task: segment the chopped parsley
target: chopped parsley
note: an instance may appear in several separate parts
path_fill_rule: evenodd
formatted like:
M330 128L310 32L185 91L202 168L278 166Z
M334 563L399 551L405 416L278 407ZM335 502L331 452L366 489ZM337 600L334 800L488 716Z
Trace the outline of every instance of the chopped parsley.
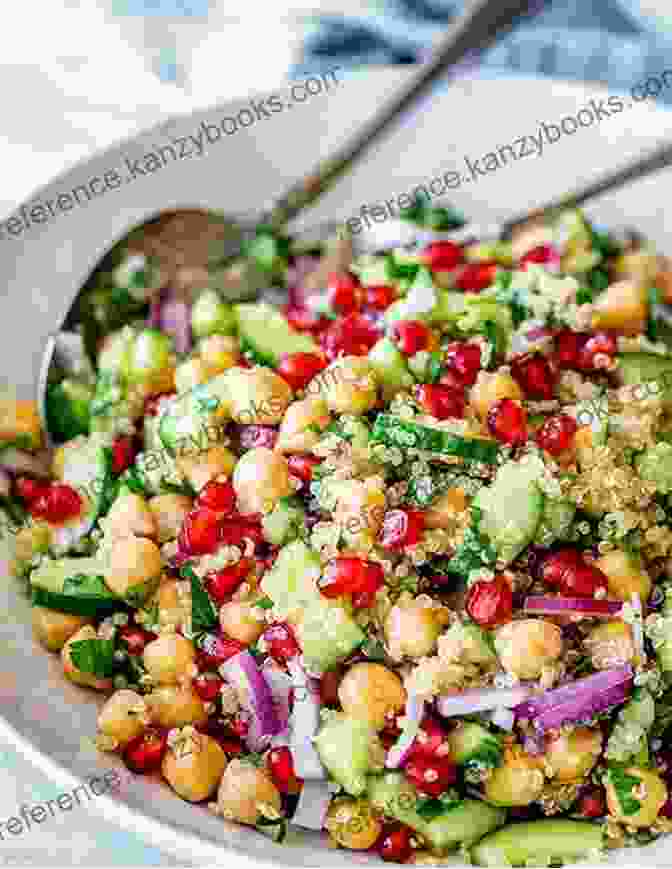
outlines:
M183 577L190 580L191 586L192 614L191 619L193 632L198 633L209 630L217 624L217 616L211 601L207 593L203 587L201 580L189 565L184 565L180 572Z
M470 573L495 564L497 557L496 551L488 539L480 530L480 523L482 516L482 511L476 507L472 507L472 522L465 532L463 541L458 547L456 552L446 566L449 573L457 574L467 580Z
M79 671L93 675L99 678L108 678L112 676L114 671L114 640L96 638L76 641L70 645L70 653L72 662Z
M615 790L622 813L626 816L635 815L641 808L641 802L632 795L633 790L641 784L641 779L626 773L623 767L615 765L611 765L608 772L609 780Z

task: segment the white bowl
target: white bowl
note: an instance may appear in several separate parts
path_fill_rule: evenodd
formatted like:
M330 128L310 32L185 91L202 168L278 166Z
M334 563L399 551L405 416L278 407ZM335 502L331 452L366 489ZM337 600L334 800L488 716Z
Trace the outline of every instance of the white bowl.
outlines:
M184 158L12 236L3 222L0 237L0 371L25 396L33 396L46 336L59 326L79 288L103 253L134 225L166 208L207 207L233 215L257 211L361 122L408 73L383 69L340 78L340 86L255 124L210 146L202 158ZM466 80L434 96L433 105L387 142L301 222L305 225L329 218L347 218L359 212L361 205L382 202L450 170L466 171L465 155L472 160L538 131L540 123L557 124L607 95L594 87L509 78L497 80ZM42 651L31 638L28 603L15 580L6 580L0 591L0 606L11 616L0 625L3 654L0 676L0 733L57 781L69 786L116 762L92 750L98 697L63 681L58 658ZM546 146L542 157L522 156L509 164L454 191L452 202L479 222L490 222L562 192L649 147L672 132L672 113L640 104ZM137 777L124 787L118 799L100 797L94 805L108 816L189 862L222 860L230 850L247 857L293 865L343 866L371 861L369 856L326 848L324 838L306 833L279 847L252 830L230 824L184 802L160 783ZM202 121L211 124L249 104L241 100L199 114L175 119L89 159L43 188L26 206L51 199L174 139L195 133ZM667 172L603 199L591 212L602 224L638 226L668 252L672 250L672 173ZM609 854L612 865L631 865L636 860L661 866L672 863L672 845L664 840L639 851Z

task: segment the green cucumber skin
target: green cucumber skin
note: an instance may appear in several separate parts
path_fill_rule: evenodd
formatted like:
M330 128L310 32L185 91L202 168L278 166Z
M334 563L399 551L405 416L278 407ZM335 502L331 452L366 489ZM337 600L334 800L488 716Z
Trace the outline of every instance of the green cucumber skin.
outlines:
M294 331L281 313L275 308L265 303L257 304L235 304L233 309L237 322L241 345L250 349L257 360L273 367L278 365L282 356L286 353L308 352L313 354L319 348L311 337Z
M603 827L593 823L561 819L555 820L549 819L538 821L510 824L482 839L471 851L474 864L482 866L505 866L546 865L549 858L561 859L565 862L586 856L592 852L601 850L603 843ZM533 860L540 860L538 864L529 864Z
M470 762L479 761L496 767L502 760L502 747L500 739L481 725L475 722L465 722L462 727L451 735L451 743L455 761L460 765L464 765Z
M618 372L625 386L634 386L656 381L668 398L671 393L672 381L672 357L658 356L654 354L642 353L624 353L617 356L619 364Z
M124 608L123 601L112 597L108 598L93 596L80 596L63 594L56 592L51 592L38 586L33 586L31 600L32 605L46 608L67 614L91 617L106 615Z
M446 431L429 427L405 420L390 414L380 414L375 421L371 437L372 441L403 449L413 448L425 451L461 457L467 460L495 464L499 453L499 448L496 443L477 439L466 439Z
M467 799L430 821L425 828L424 834L429 841L434 851L441 853L452 849L459 844L471 845L504 824L506 819L506 810L492 806L480 800L471 800Z

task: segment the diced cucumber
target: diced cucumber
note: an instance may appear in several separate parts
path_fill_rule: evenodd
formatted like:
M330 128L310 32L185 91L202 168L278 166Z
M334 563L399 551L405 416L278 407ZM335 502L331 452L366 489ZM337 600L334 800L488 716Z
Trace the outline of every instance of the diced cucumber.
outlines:
M398 391L410 389L414 385L415 379L409 370L406 358L390 338L384 337L377 342L369 352L368 359L373 367L383 391L383 398L390 401Z
M451 731L449 735L449 742L451 749L451 753L457 763L461 765L476 763L492 767L498 766L501 762L502 756L502 746L500 738L476 722L466 722L462 725Z
M311 337L294 331L280 311L267 303L258 304L239 304L234 306L242 348L251 350L256 360L262 364L277 366L282 355L302 352L313 353L317 351L317 345Z
M325 672L334 668L337 663L352 653L365 640L365 634L344 608L335 601L321 597L304 607L297 630L304 658L309 669L319 672Z
M271 570L266 573L263 579L263 592L272 599L276 608L284 613L302 609L309 604L323 600L316 584L321 574L320 556L303 541L294 541L284 546L280 551Z
M164 447L172 454L180 454L202 451L207 448L208 430L217 424L216 421L221 414L221 405L229 400L229 380L225 372L177 397L161 415L158 424L158 436Z
M672 395L672 357L645 353L624 353L617 356L619 364L618 370L623 383L628 386L635 386L641 384L656 382L661 392L668 401ZM655 394L652 388L650 395Z
M52 535L52 544L58 549L65 550L88 534L97 518L109 506L114 484L111 474L111 454L95 434L88 438L82 437L67 443L59 448L61 452L59 476L60 480L77 491L83 501L83 511L77 522L72 521L54 528Z
M390 414L379 414L374 424L371 437L372 441L404 449L414 449L462 457L466 460L494 464L499 454L499 448L496 442L476 438L467 439L445 430L409 421Z
M641 479L655 483L657 492L666 495L672 493L672 444L660 441L636 457L634 462L637 473Z
M122 607L122 602L110 592L104 582L104 568L102 562L95 558L69 558L58 560L45 560L31 574L30 579L33 605L40 606L66 613L84 616L97 616L107 614Z
M506 813L504 809L492 806L480 800L466 800L462 801L431 820L424 829L424 834L430 844L432 851L441 853L451 850L461 843L471 845L504 824L506 819Z
M385 255L371 255L359 257L351 266L352 271L356 274L362 286L388 285L394 283L395 279L395 272L393 263L389 256Z
M576 512L576 505L567 500L545 497L541 520L536 532L533 542L539 545L547 546L558 540L566 539Z
M305 525L305 510L300 500L294 496L281 499L272 511L264 516L262 522L263 533L267 541L275 545L282 545L296 539Z
M446 638L455 636L462 649L463 660L473 664L490 664L496 662L496 655L493 644L485 630L475 624L463 624L456 622L446 631Z
M332 714L326 720L314 741L320 759L332 778L353 796L360 796L365 792L367 785L367 776L371 763L370 752L376 732L368 722L339 714Z
M538 481L544 469L543 460L530 456L516 462L508 462L500 467L492 484L481 489L474 500L474 505L482 511L480 530L485 533L497 551L499 558L508 564L512 561L533 541L543 515L544 499Z
M423 835L429 823L416 811L418 794L415 788L404 775L398 772L388 772L382 775L369 776L367 783L367 795L371 805L383 814L393 818L410 827Z
M481 840L472 850L471 855L476 865L485 866L522 866L537 865L542 866L560 860L568 862L584 857L595 855L602 849L604 828L600 825L586 822L563 819L547 819L537 821L511 824Z

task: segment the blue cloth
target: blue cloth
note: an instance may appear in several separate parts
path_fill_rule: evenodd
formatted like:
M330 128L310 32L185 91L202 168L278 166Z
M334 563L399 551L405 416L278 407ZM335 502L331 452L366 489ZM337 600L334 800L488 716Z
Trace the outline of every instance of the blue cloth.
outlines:
M627 90L672 67L672 34L655 31L655 22L627 13L637 7L636 0L548 0L544 11L509 35L485 53L481 61L486 71L508 71L574 80L600 81L615 89ZM292 72L299 77L338 64L345 68L374 64L413 64L428 57L432 42L462 8L462 0L369 0L357 17L329 16L315 19L305 42L303 57ZM672 87L660 93L658 100L672 104Z

